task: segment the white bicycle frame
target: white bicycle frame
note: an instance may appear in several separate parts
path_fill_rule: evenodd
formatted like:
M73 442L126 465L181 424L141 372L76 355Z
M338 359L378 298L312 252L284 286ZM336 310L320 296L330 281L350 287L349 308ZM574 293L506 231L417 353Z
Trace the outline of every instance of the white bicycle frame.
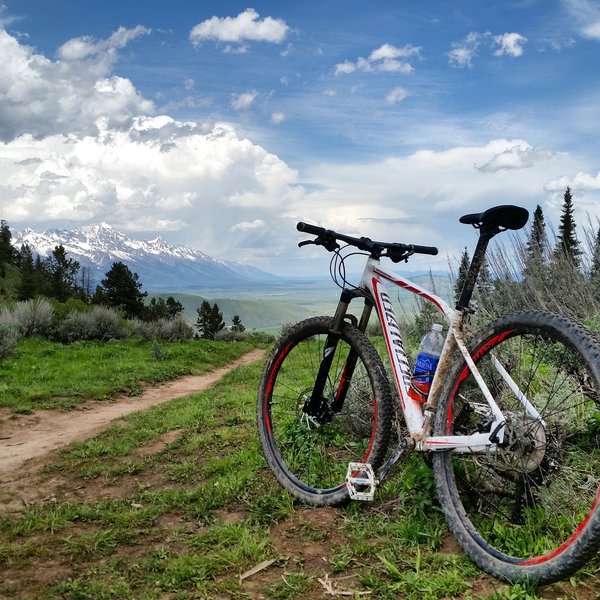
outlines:
M382 267L379 260L369 257L362 276L360 287L371 292L381 325L391 363L405 421L416 450L427 451L453 450L457 452L481 452L492 451L504 441L506 420L478 370L467 348L462 335L463 313L454 309L441 298L407 279ZM423 405L409 395L411 371L391 299L385 288L384 281L409 291L430 301L442 312L449 324L449 328L437 368L432 381L427 404ZM457 347L463 356L489 407L493 420L490 431L466 436L431 436L432 418L437 405L444 378L449 369L454 351ZM491 362L527 412L534 420L541 421L541 417L500 363L494 357Z

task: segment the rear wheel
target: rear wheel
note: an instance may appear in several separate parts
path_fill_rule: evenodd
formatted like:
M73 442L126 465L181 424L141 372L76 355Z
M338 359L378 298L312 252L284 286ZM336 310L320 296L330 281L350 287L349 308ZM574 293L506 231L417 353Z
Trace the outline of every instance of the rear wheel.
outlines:
M581 327L560 316L542 312L524 312L506 316L483 329L469 347L479 371L506 418L504 442L492 451L475 453L441 452L433 455L438 495L450 527L465 551L479 567L496 577L511 582L526 580L540 584L562 579L584 564L595 551L600 533L600 513L598 509L600 473L600 348L594 338ZM452 369L442 394L435 424L435 435L467 435L490 430L491 414L479 388L466 364L461 359ZM516 386L539 413L539 418L518 399L514 390ZM498 363L507 371L511 378L501 375Z
M337 505L349 499L345 481L348 462L370 463L375 469L381 464L389 441L392 405L388 381L379 356L365 335L355 327L347 323L343 327L324 390L323 417L316 418L305 412L306 401L311 395L322 358L326 339L333 326L333 319L328 317L315 317L297 324L280 340L266 363L258 396L258 427L263 451L269 466L280 483L298 499L316 506ZM348 374L345 364L350 353L358 357L342 406L330 411L342 383L347 382Z

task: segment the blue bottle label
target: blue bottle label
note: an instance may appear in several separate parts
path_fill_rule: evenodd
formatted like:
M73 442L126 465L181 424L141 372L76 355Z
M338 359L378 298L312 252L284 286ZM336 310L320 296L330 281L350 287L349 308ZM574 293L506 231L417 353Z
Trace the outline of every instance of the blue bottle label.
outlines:
M424 383L431 383L433 375L439 361L439 356L430 355L428 354L420 353L417 357L414 373L413 381Z

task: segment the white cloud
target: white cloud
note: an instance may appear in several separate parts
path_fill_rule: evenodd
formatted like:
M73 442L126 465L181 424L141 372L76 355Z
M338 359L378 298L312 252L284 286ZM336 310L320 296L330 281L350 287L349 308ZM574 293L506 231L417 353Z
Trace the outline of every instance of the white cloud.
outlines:
M527 144L520 143L511 146L502 151L480 166L476 165L476 169L482 172L486 172L493 173L502 170L523 169L532 167L536 162L549 160L554 157L556 153L550 150L533 147Z
M107 221L119 228L131 231L163 228L178 231L178 239L215 255L224 256L240 243L229 231L243 223L249 223L258 229L259 222L270 223L278 220L281 212L294 196L297 174L282 161L259 146L239 137L232 127L222 124L207 131L197 124L180 122L166 116L135 118L129 130L110 129L105 122L99 121L96 135L54 135L35 140L29 134L0 144L0 170L3 174L0 190L0 213L13 226L20 224L36 227L89 223ZM238 248L238 258L244 258L244 250ZM278 244L278 236L274 234L272 244ZM281 237L290 238L286 231Z
M253 9L249 8L235 17L228 17L220 18L215 16L194 26L189 35L191 42L196 46L207 40L214 40L222 42L242 43L246 41L256 41L276 43L281 43L285 38L289 29L284 20L267 17L261 20L258 13Z
M272 113L271 118L271 122L275 124L279 124L283 122L286 118L286 115L282 112L277 111L279 112L276 112Z
M371 52L368 58L359 57L356 61L346 61L335 66L335 75L354 73L353 72L358 70L368 72L395 72L407 74L412 72L414 68L406 59L420 56L421 48L407 44L402 49L387 43Z
M560 153L553 155L534 148L525 140L496 139L481 145L465 145L441 151L423 150L406 156L362 164L323 164L310 171L305 178L312 184L302 197L288 207L285 214L294 219L315 223L347 233L403 242L438 246L441 252L436 259L416 257L411 266L414 270L431 265L434 269L447 270L447 253L458 255L466 243L473 248L477 234L457 221L462 214L481 211L495 205L508 203L522 205L531 210L550 199L549 192L544 189L545 184L555 178L556 172L577 173L579 159ZM529 156L536 156L529 168L509 168L478 170L475 165L487 165L507 150L516 147L531 150ZM559 216L551 211L547 219L556 222Z
M464 40L452 43L452 49L447 54L451 65L462 68L472 66L472 60L477 56L477 52L481 42L482 34L475 32L470 32Z
M592 2L588 0L563 0L563 4L574 19L580 33L583 37L596 40L600 40L600 5L596 2Z
M527 38L518 33L507 33L493 36L489 31L481 33L472 31L468 34L465 39L451 44L451 49L447 54L451 65L460 68L472 68L473 60L479 55L479 51L482 46L495 48L493 54L496 56L505 56L520 57L523 53L523 44L527 43Z
M138 27L129 30L121 28L106 40L96 41L91 38L77 38L69 41L58 50L59 60L54 62L35 52L33 48L21 44L4 30L0 29L0 55L2 59L0 67L0 139L9 140L26 131L37 137L66 131L82 133L93 133L95 129L94 121L108 114L111 127L127 127L134 116L140 114L151 114L155 111L152 102L142 97L129 80L111 74L112 68L117 59L117 51L132 40L149 33L149 29Z
M386 96L386 101L390 104L395 104L402 101L408 97L412 93L405 88L398 86L391 90Z
M234 232L243 231L255 230L260 229L264 229L266 226L265 222L259 219L257 219L251 222L242 222L238 223L231 227L230 231Z
M100 57L101 61L112 64L116 58L115 51L123 48L131 41L141 36L150 34L151 30L145 27L139 25L132 29L128 29L121 27L116 31L106 40L95 41L91 36L85 36L71 39L60 47L57 53L60 59L66 61L80 61L92 57Z
M258 91L250 91L234 95L232 100L231 105L234 109L239 111L248 110L256 99L258 95Z
M574 191L580 192L591 191L596 191L600 190L600 171L595 175L582 172L579 172L572 177L564 176L551 180L545 185L544 190L552 192L564 192L567 186L571 188Z
M495 56L499 56L506 55L514 57L520 57L523 53L523 44L527 43L527 38L517 33L506 33L504 34L495 36L494 41L499 47L494 53Z

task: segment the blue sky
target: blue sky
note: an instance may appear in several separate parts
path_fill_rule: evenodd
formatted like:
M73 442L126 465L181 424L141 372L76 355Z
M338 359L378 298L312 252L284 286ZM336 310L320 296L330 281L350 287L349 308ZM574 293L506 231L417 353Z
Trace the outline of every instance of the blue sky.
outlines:
M186 243L213 256L245 261L275 273L308 273L323 269L327 259L317 251L296 249L295 221L304 220L379 239L439 245L440 257L415 259L413 268L445 269L476 236L457 222L459 215L505 202L543 208L548 222L557 227L564 188L573 188L578 223L595 222L600 215L600 72L600 1L585 0L342 2L247 2L150 1L0 0L0 121L0 212L13 228L66 228L105 221L139 239L160 235L170 243Z

